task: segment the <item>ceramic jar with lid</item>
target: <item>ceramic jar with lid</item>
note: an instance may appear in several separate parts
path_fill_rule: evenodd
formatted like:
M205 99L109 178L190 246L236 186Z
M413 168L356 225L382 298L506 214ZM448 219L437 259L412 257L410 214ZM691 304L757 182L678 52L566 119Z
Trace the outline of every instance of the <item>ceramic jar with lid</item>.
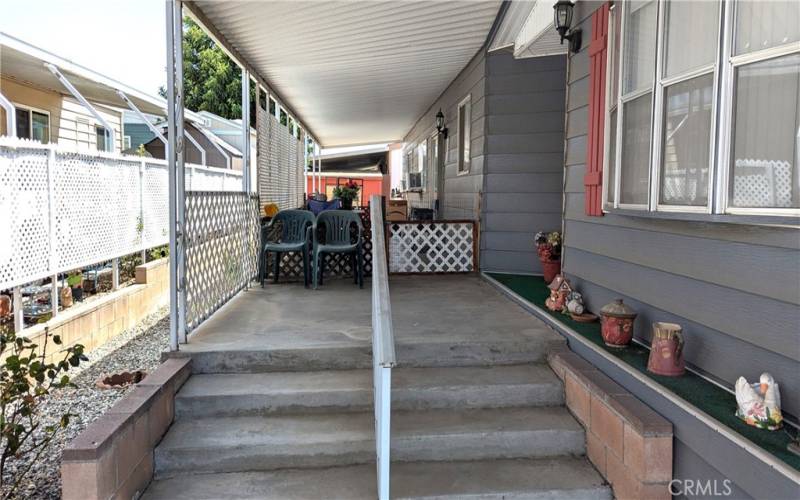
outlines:
M634 323L637 313L620 299L616 299L602 308L599 313L601 318L601 331L602 337L606 345L610 347L621 348L625 347L632 341L634 327Z

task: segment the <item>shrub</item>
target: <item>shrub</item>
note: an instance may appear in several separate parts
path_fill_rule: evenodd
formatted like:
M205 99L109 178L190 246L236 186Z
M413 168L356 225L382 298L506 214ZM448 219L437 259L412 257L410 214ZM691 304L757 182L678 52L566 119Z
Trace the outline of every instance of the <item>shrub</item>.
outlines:
M43 333L44 342L40 347L27 337L19 336L13 330L0 333L0 357L2 361L2 370L0 374L0 470L0 486L4 499L13 496L21 481L53 438L58 430L68 426L70 414L59 415L58 425L43 425L38 407L51 390L74 385L66 373L71 368L88 359L84 354L84 346L77 344L59 351L63 358L57 362L47 361L47 345L50 338L55 345L61 345L62 341L58 335L50 335L48 329ZM8 461L32 454L34 459L27 461L27 466L17 472L10 484L3 484Z

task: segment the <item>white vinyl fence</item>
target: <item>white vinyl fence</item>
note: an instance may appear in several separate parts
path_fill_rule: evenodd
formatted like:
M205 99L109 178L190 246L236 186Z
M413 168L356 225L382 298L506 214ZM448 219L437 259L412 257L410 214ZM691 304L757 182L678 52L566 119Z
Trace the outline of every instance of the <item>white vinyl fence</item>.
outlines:
M40 279L164 244L168 242L168 172L165 160L92 152L65 151L55 146L4 137L0 140L0 213L4 217L0 229L0 291ZM238 191L242 189L241 173L222 169L186 165L186 190Z

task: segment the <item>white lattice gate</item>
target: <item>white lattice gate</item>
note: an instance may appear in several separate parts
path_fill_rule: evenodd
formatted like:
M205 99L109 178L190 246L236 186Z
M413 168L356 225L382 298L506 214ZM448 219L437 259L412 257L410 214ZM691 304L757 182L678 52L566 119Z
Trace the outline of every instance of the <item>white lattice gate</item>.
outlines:
M186 325L190 332L257 276L260 236L258 196L239 192L186 192L186 203L185 241L186 249Z
M475 221L412 221L392 222L389 226L389 272L394 273L455 273L470 272L476 269L475 261L477 254L475 246L477 239Z

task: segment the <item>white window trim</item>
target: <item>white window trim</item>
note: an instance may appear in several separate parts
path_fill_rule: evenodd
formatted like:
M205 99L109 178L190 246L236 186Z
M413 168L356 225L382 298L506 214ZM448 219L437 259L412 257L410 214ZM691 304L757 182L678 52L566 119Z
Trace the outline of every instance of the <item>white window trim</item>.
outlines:
M606 212L615 209L717 215L738 215L792 217L800 216L800 208L750 208L729 206L731 171L735 71L738 67L800 52L800 41L736 56L731 53L735 37L735 2L720 1L718 24L719 42L715 63L667 78L661 77L665 51L666 15L666 0L656 0L658 4L656 46L656 59L654 80L651 88L629 93L623 99L623 88L625 37L621 35L620 46L616 103L617 115L616 152L613 185L615 195L613 203L608 202L608 191L612 184L608 178L609 133L604 135L602 208ZM660 203L662 142L661 137L664 114L664 96L668 86L708 74L713 74L712 114L709 150L708 201L706 206L668 205ZM624 104L651 92L650 154L648 173L648 204L626 204L620 202L623 116ZM620 34L625 32L625 15L627 2L617 2L623 6L621 11L609 17L607 67L611 68L614 33L614 15L620 15ZM604 122L605 130L609 130L613 100L610 96L610 78L606 78L607 99Z
M471 126L472 118L471 95L470 93L457 104L457 133L456 137L458 138L457 151L457 156L458 156L456 164L458 176L469 175L471 168L472 151L471 144ZM465 139L469 146L469 156L465 161L460 139L461 129L461 110L463 105L468 105L469 111L468 115L464 121L465 124L468 123L466 127L468 133L465 133Z
M25 104L21 104L17 102L12 102L16 110L24 110L28 112L29 116L29 122L28 133L29 137L32 137L32 126L33 128L32 112L35 112L47 115L48 119L48 144L54 143L53 139L52 130L52 119L50 111Z

